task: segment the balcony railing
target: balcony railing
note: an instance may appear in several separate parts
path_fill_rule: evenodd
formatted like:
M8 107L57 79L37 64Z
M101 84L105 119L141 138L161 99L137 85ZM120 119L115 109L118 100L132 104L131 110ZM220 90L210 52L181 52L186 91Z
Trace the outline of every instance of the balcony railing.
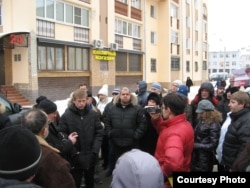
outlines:
M51 22L37 19L37 23L36 21L37 27L36 25L37 29L37 36L42 36L50 38L55 38L55 26L54 22Z

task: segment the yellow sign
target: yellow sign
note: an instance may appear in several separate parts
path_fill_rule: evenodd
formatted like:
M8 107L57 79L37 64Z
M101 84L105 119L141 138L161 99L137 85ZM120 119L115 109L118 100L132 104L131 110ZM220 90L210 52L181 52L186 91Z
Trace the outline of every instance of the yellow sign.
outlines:
M93 54L95 55L95 59L98 60L113 61L115 59L116 53L115 51L111 51L99 50L93 50Z

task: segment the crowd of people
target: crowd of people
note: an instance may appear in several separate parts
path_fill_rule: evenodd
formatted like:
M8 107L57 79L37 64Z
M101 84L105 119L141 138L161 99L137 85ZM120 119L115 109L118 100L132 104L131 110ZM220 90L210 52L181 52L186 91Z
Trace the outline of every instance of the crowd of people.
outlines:
M231 76L229 86L213 85L210 81L201 83L198 92L193 99L189 101L188 94L194 84L190 77L187 77L186 83L176 80L172 82L171 88L164 92L160 82L153 82L148 90L148 84L142 80L137 82L137 87L135 94L128 87L116 88L112 91L112 101L108 97L108 85L104 84L97 93L98 101L93 97L86 84L81 84L76 90L72 92L65 111L61 116L58 112L57 105L45 96L39 96L33 108L24 114L20 125L12 125L5 113L4 104L0 104L0 187L16 186L21 185L25 187L37 187L94 188L95 183L103 183L98 171L100 166L104 169L106 177L112 176L110 187L159 188L171 188L173 185L172 172L212 172L214 165L218 165L218 171L250 171L250 158L249 154L250 142L250 99L248 90L234 86L234 78ZM218 89L222 89L218 95Z

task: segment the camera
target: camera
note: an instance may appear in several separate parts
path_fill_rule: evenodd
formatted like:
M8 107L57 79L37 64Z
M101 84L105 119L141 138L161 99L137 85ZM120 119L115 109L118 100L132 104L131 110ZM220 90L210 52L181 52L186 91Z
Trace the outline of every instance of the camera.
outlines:
M161 111L161 109L159 107L155 106L145 106L146 109L148 113L160 113Z

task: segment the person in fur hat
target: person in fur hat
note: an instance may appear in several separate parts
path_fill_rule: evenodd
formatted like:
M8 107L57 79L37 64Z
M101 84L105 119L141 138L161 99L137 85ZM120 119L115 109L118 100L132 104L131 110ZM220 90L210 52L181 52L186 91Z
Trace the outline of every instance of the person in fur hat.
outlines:
M197 93L194 98L191 102L192 118L192 127L193 125L194 129L198 122L196 110L199 102L204 99L206 99L210 101L215 107L216 108L218 107L219 103L218 99L215 97L214 92L214 88L212 84L213 83L207 82L203 82L200 87L198 91L198 95Z

